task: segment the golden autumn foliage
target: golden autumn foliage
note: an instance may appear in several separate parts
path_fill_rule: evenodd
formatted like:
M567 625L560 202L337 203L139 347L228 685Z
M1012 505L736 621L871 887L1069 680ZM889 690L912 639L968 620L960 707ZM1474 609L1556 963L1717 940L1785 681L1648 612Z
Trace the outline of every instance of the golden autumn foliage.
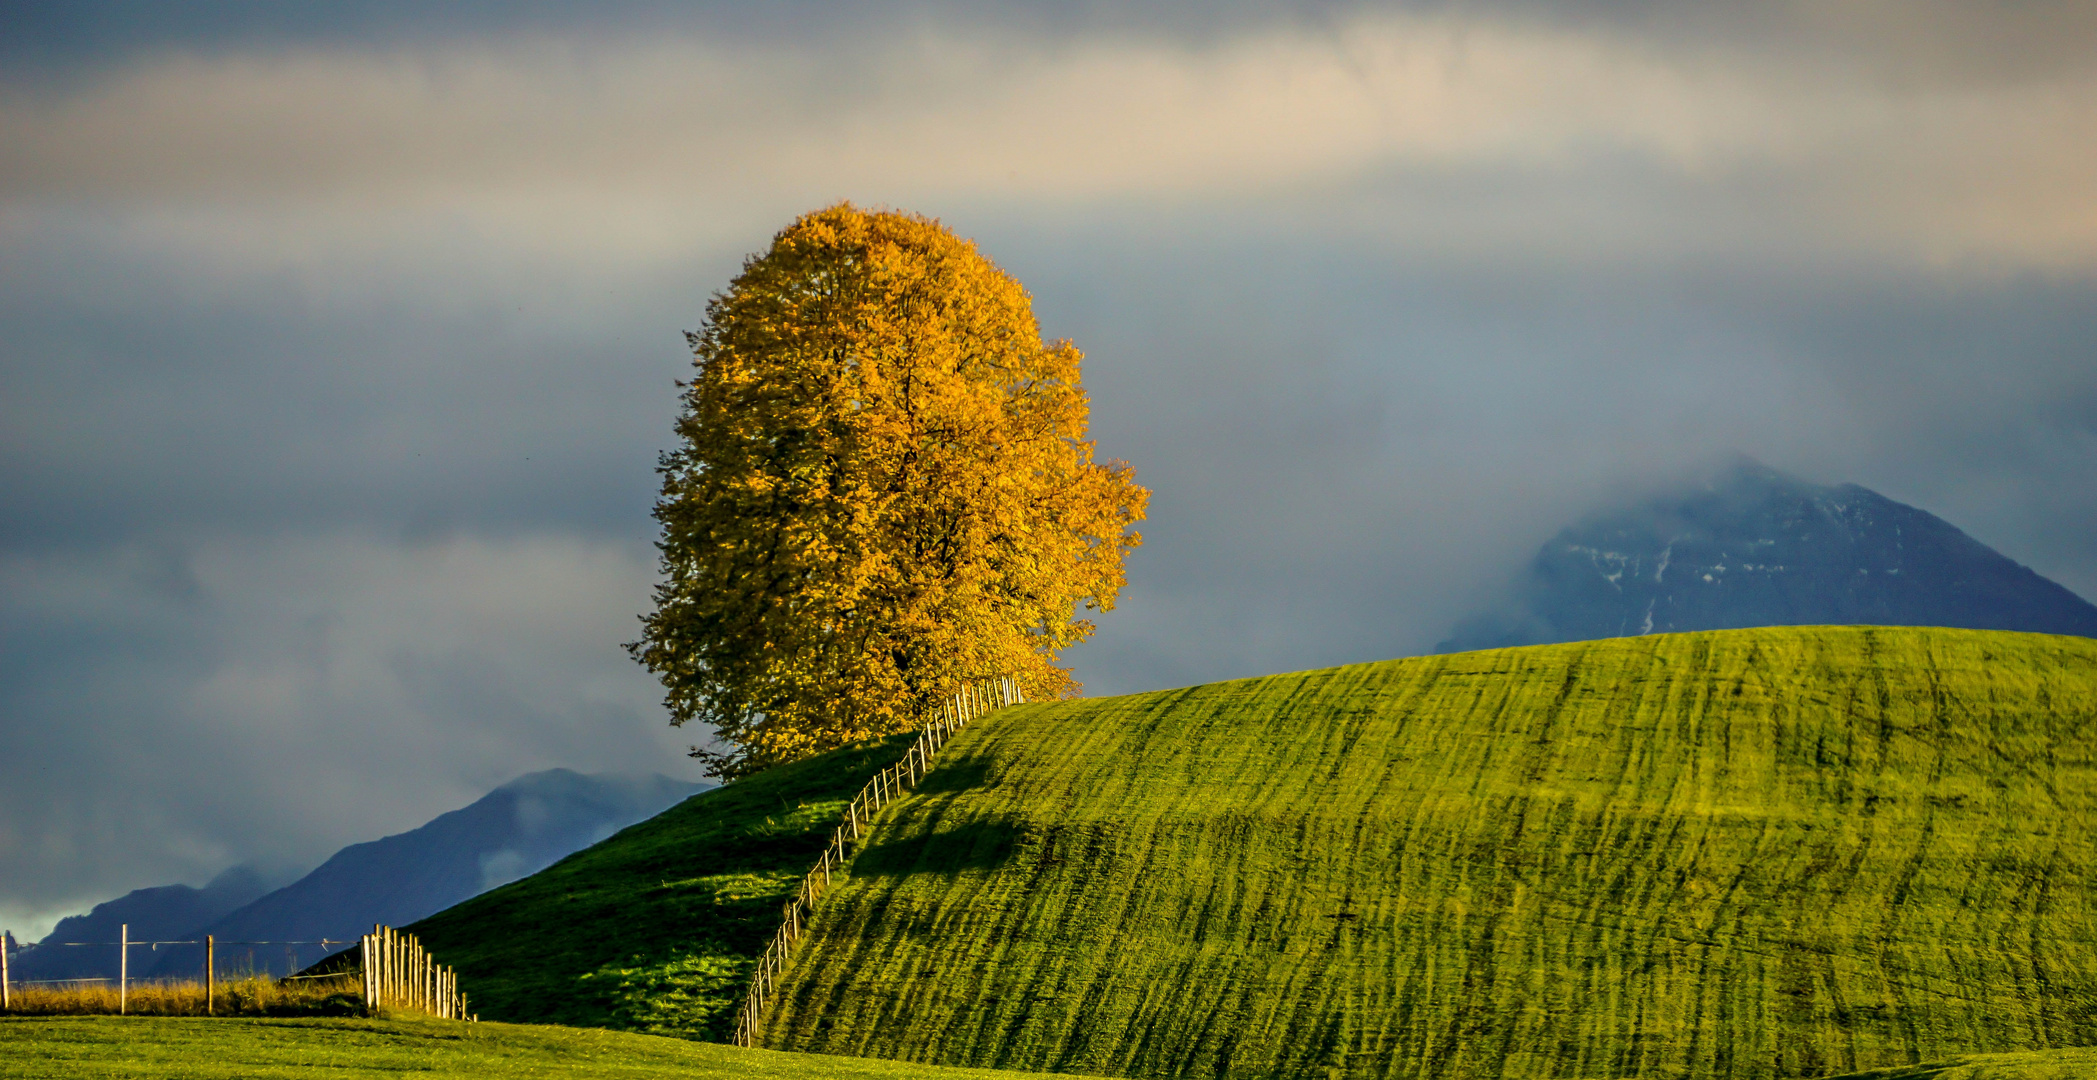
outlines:
M662 583L633 654L663 681L674 723L709 722L729 751L693 750L717 775L732 776L908 728L967 681L1012 674L1033 699L1076 692L1058 651L1093 632L1079 608L1111 609L1148 495L1125 463L1093 461L1078 350L1067 342L1044 343L1022 286L932 218L838 205L798 218L708 306L705 328L691 335L696 364L677 429L684 443L661 462Z

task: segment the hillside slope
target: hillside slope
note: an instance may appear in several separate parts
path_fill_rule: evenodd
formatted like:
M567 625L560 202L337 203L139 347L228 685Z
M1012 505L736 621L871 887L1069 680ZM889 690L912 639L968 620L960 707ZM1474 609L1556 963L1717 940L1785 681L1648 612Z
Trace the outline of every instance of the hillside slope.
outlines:
M769 1047L1014 1069L1150 1076L1628 1077L1795 1078L1902 1065L1971 1053L2097 1044L2097 787L2097 640L1997 632L1871 628L1787 628L1655 636L1392 661L1112 699L1016 707L957 736L920 789L887 811L847 882L823 901L764 1031Z
M846 803L872 775L902 756L907 736L778 768L699 794L523 880L509 883L408 926L441 962L457 967L461 984L482 1019L525 1023L559 1023L725 1041L754 957L778 927L780 908L825 845Z

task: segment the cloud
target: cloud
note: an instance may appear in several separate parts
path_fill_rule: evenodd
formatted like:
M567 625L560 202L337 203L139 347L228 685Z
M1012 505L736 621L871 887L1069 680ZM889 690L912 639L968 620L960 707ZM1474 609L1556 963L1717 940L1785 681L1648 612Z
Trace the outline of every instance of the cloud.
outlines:
M226 211L264 223L263 248L280 247L287 217L349 245L377 231L392 242L446 220L531 245L620 259L673 257L724 240L723 218L778 217L842 196L912 205L977 204L1069 214L1108 200L1239 201L1342 186L1395 189L1431 206L1417 181L1445 180L1490 214L1515 210L1539 191L1599 174L1642 172L1696 207L1767 193L1754 227L1786 231L1794 241L1920 256L2084 264L2097 248L2097 213L2085 197L2097 170L2097 68L2053 67L2025 79L1904 79L1777 51L1695 48L1576 25L1366 11L1193 42L1111 34L1039 40L982 27L893 29L846 49L833 41L519 36L376 51L308 47L229 55L154 54L61 89L13 84L0 99L0 196L31 221L84 203L187 236L193 242L252 243Z
M664 723L653 682L621 653L653 578L649 562L627 546L541 537L501 543L459 538L411 545L338 534L311 536L233 536L159 549L137 545L0 558L0 586L8 594L6 712L38 721L7 728L9 784L0 787L0 857L11 869L5 905L16 917L51 916L145 883L203 879L235 860L314 865L338 846L414 827L522 773L551 767L697 774L677 753L705 733L676 734Z

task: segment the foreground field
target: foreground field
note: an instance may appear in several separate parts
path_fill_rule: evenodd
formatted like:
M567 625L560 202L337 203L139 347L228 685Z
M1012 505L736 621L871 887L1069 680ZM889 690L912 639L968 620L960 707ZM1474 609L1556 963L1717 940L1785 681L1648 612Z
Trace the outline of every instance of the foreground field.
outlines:
M767 1023L765 1044L784 1049L1032 1070L1144 1076L1635 1077L1746 1078L1823 1076L1977 1053L2097 1044L2097 786L2097 640L2006 633L1872 628L1790 628L1658 636L1395 661L1122 698L1018 707L957 737L917 793L891 807L845 885L824 900Z
M486 1023L471 1025L432 1021L312 1020L216 1020L157 1018L0 1018L0 1080L110 1080L180 1076L200 1080L303 1080L318 1073L349 1080L535 1077L563 1080L1044 1080L1036 1074L947 1068L879 1060L796 1055L604 1031ZM1832 1080L2086 1080L2097 1073L2097 1050L2068 1050L1968 1058Z
M97 1080L134 1077L260 1080L310 1077L318 1073L345 1080L409 1077L425 1080L519 1077L627 1080L662 1078L736 1080L1025 1080L1009 1073L791 1055L607 1031L435 1021L318 1020L228 1020L100 1017L96 1018L0 1018L0 1080Z

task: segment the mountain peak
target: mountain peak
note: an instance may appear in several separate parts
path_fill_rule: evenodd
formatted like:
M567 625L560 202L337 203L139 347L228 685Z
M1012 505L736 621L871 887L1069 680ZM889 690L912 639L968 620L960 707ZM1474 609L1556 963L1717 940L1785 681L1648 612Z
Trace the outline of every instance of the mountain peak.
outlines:
M2032 631L2097 637L2097 607L1972 538L1940 518L1855 484L1821 486L1742 457L1640 503L1592 515L1546 542L1517 584L1510 603L1463 621L1438 652L1680 631L1782 625L1852 624L1913 625Z

